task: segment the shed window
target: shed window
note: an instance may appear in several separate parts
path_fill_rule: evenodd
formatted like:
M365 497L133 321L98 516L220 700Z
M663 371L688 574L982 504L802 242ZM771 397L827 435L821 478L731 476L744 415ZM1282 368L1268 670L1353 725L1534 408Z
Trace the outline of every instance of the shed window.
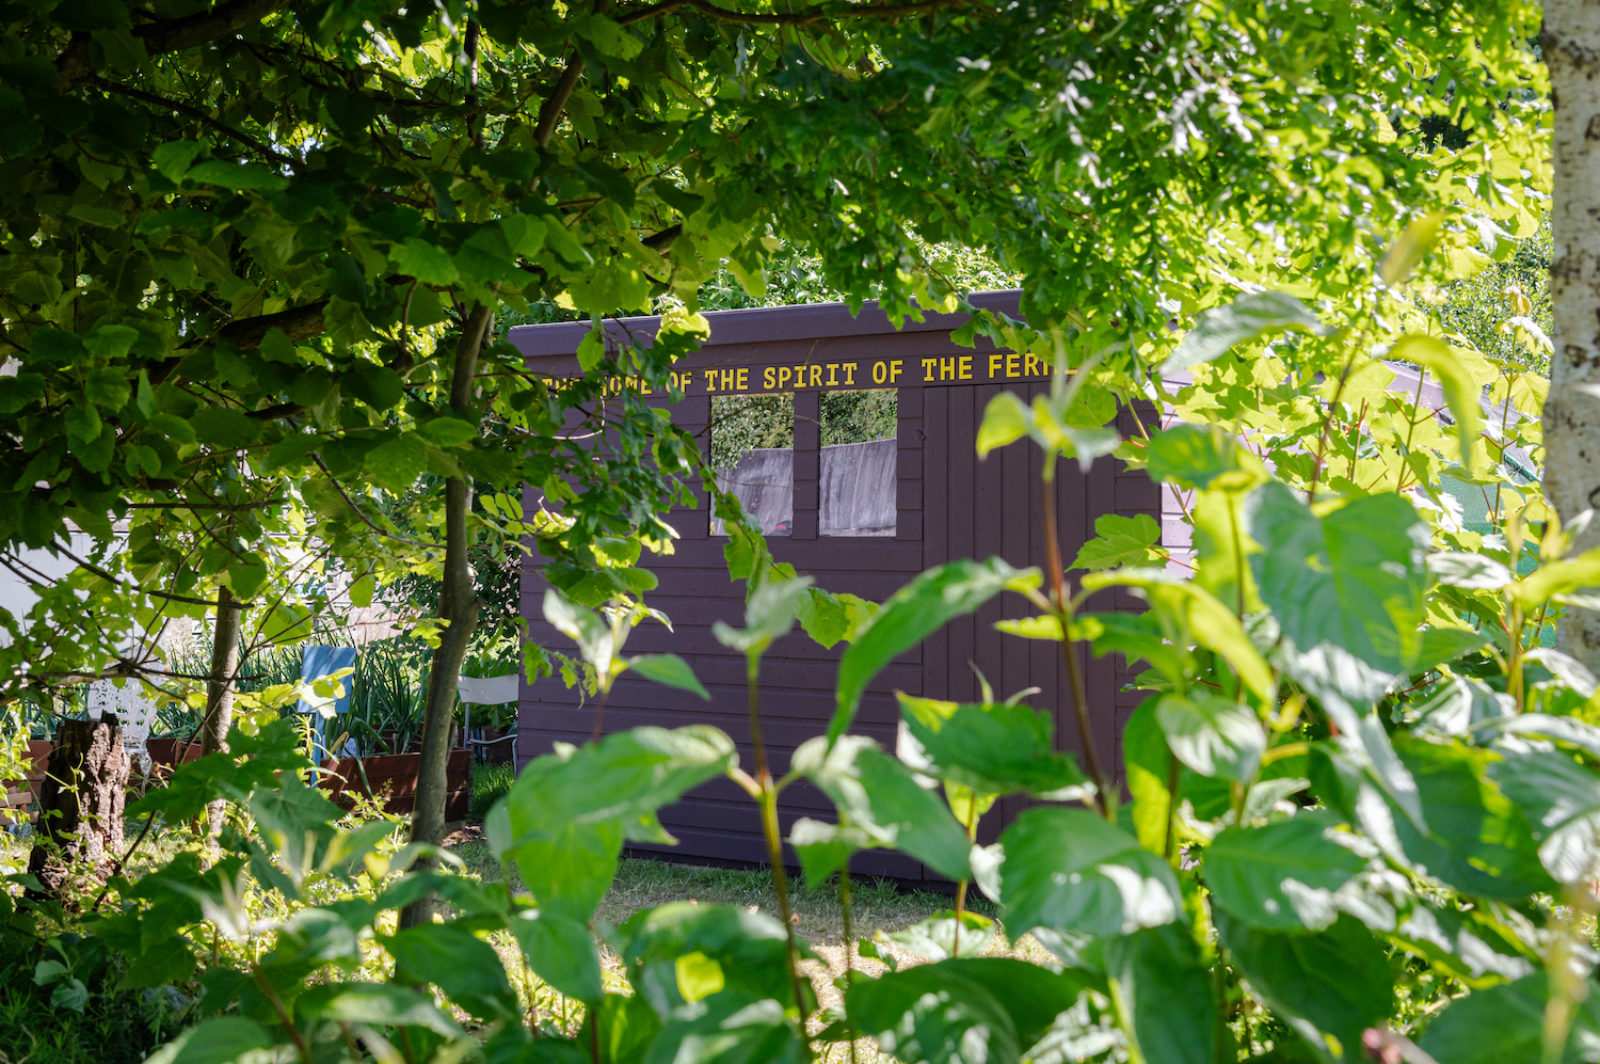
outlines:
M794 393L777 394L712 396L711 406L710 451L719 486L737 495L747 515L767 536L790 536L794 514ZM726 535L723 522L712 515L709 532L715 536Z
M824 537L892 537L896 534L897 510L898 393L895 389L824 393L820 398L820 468L818 534Z

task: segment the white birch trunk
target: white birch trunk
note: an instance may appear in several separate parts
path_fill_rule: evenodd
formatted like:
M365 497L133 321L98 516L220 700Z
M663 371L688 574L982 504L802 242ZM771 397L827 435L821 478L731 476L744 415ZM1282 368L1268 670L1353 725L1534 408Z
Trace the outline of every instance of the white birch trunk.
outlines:
M1541 42L1551 78L1554 103L1554 145L1553 254L1551 273L1554 348L1551 385L1543 417L1545 453L1543 472L1546 495L1565 524L1590 508L1600 512L1600 397L1581 388L1584 384L1600 390L1600 4L1590 0L1545 0ZM1560 647L1596 671L1600 671L1600 614L1569 608L1560 627ZM1580 550L1600 544L1600 521L1593 522L1575 547Z

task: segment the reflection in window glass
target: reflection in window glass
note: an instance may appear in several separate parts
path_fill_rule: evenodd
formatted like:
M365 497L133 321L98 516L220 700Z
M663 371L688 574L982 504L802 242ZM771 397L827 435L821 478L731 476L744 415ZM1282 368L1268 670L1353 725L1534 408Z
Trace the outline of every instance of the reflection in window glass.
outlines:
M794 398L792 393L778 394L712 396L711 407L710 451L719 486L737 495L747 516L768 536L790 536L793 519ZM713 516L710 525L711 535L726 535L722 522Z
M897 390L881 390L825 393L820 397L821 415L820 433L821 444L818 528L819 536L852 537L892 536L896 533Z

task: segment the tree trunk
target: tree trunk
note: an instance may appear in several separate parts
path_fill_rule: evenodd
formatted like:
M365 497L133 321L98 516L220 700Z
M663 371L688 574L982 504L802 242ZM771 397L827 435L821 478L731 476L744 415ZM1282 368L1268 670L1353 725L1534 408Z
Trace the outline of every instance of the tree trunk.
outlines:
M1554 246L1551 268L1554 349L1550 389L1543 416L1545 451L1543 482L1546 495L1564 524L1589 509L1600 510L1600 396L1584 388L1600 389L1600 6L1588 0L1546 0L1541 41L1551 80L1554 102L1554 191L1552 215ZM1559 641L1562 648L1593 670L1600 670L1600 612L1568 607L1560 626ZM1599 519L1577 539L1576 551L1600 545Z
M448 622L431 659L422 736L421 760L412 823L411 842L438 845L443 842L448 788L447 771L458 679L481 608L468 559L467 519L470 513L471 484L459 475L446 480L446 548L441 598L441 618ZM492 313L484 305L473 305L458 345L451 383L451 414L466 421L476 421L472 407L477 361L485 338L492 327ZM430 895L406 907L400 915L402 928L431 921L435 901Z
M28 868L49 893L61 897L75 872L103 880L124 846L123 816L131 764L124 749L120 724L113 714L105 714L100 722L68 720L61 723L41 789L39 827L44 839L33 847Z
M238 663L238 649L243 610L228 588L219 587L217 613L206 712L202 722L202 755L227 750L226 738L231 727L235 675ZM226 802L220 798L207 805L207 837L214 840L220 835Z

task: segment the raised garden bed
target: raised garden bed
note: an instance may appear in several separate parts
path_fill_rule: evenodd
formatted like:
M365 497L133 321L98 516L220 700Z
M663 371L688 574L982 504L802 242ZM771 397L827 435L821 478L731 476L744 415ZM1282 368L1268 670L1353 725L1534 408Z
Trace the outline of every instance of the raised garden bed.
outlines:
M354 806L354 795L383 796L385 812L406 815L414 809L421 755L419 751L394 755L381 755L363 758L346 757L324 763L319 786L330 792L330 798L346 810ZM36 802L54 742L39 739L28 743L29 768L27 774L19 780L5 780L0 809L27 809ZM453 749L447 763L448 793L446 803L446 820L464 819L470 809L472 797L471 779L472 757L468 749ZM152 761L152 778L167 775L180 756L187 762L201 757L200 743L178 738L162 737L148 739L146 746ZM141 789L146 780L134 781Z
M50 740L31 740L27 743L29 766L24 778L4 781L4 794L0 801L0 809L15 809L28 810L38 797L45 775L50 753L54 746ZM31 812L27 819L33 819Z
M380 755L363 758L345 757L323 763L324 774L318 785L330 791L330 797L343 808L352 808L356 794L383 798L385 812L408 815L414 809L421 758L420 751L394 755ZM470 809L472 796L471 784L472 756L468 749L452 749L447 762L448 789L445 814L447 820L462 819Z

